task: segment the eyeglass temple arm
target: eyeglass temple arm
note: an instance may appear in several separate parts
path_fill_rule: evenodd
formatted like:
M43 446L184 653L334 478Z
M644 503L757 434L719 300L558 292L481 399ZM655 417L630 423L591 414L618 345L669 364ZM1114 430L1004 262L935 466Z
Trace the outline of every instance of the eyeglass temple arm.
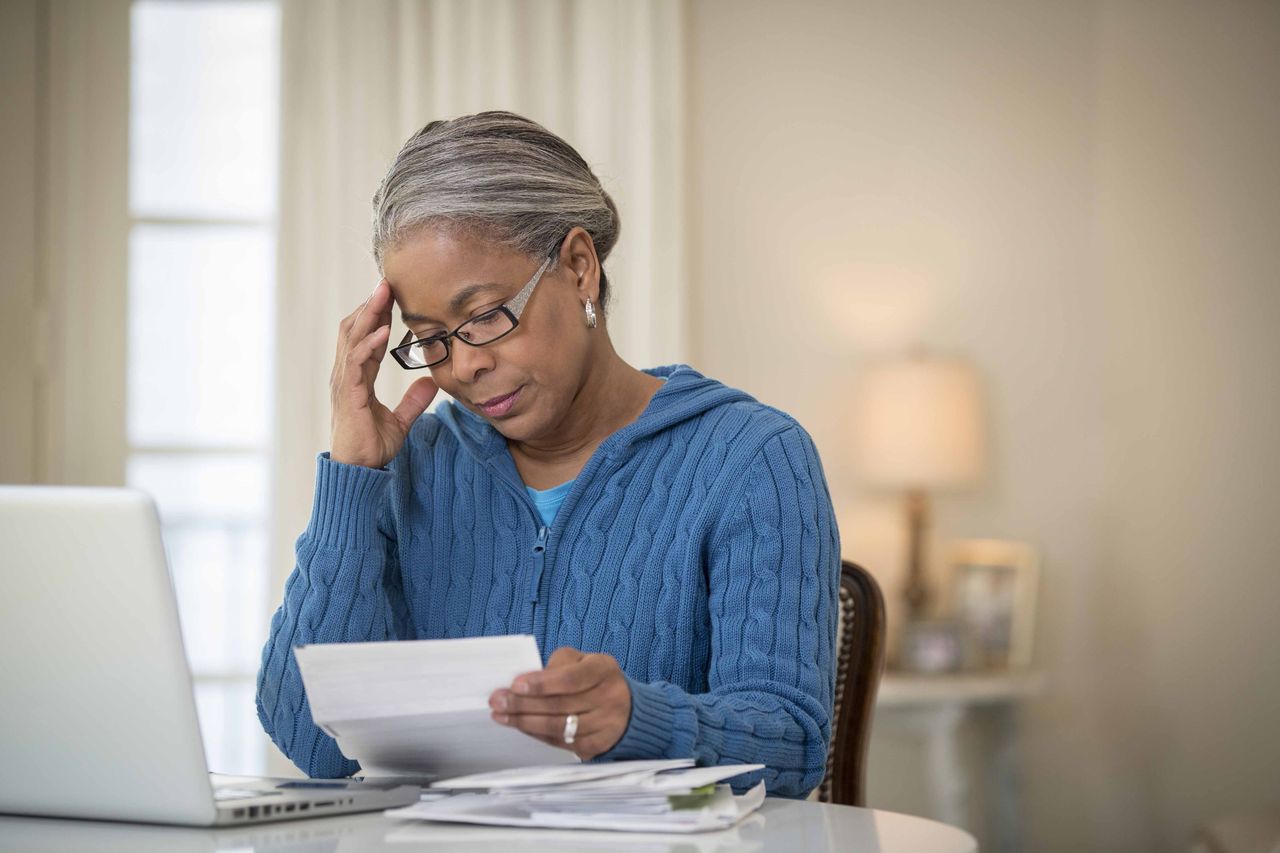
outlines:
M507 305L510 311L519 318L534 289L551 263L554 256L548 256L536 273L525 286Z

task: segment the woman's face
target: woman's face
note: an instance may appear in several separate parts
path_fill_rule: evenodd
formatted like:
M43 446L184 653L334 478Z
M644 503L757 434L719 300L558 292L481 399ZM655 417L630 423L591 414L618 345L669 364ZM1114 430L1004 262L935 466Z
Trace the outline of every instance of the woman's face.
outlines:
M573 230L534 289L519 318L519 325L505 337L481 347L470 346L451 337L448 359L429 369L436 384L468 409L489 421L507 439L524 442L560 431L589 368L591 339L584 321L579 272L590 272L595 258L588 236L580 229ZM466 233L429 228L416 232L383 254L383 272L407 326L417 338L453 330L470 319L510 301L534 275L544 259L527 256ZM591 256L581 250L584 239Z

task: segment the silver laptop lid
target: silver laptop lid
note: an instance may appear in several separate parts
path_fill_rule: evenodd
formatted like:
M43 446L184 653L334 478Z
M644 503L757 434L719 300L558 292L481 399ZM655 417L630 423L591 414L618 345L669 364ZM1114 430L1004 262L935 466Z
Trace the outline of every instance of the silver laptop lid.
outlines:
M0 812L206 825L214 822L215 809L155 506L144 493L122 489L0 486L0 676L3 680L0 731Z

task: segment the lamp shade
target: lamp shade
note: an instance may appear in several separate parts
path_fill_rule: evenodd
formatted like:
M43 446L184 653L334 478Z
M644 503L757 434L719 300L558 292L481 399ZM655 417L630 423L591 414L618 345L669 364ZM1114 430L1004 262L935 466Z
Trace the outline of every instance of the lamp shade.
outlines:
M977 379L970 367L959 360L914 356L872 367L864 376L855 395L853 453L858 477L867 485L900 489L936 490L960 487L974 480L981 471L984 453L984 429Z

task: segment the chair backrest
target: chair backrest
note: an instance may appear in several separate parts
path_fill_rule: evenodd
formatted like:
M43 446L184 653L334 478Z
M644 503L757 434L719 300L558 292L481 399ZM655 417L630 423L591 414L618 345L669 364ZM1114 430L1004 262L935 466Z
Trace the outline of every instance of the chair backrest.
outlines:
M866 758L876 694L885 660L885 605L879 586L871 575L859 565L846 560L842 562L839 598L839 620L833 725L825 776L818 790L818 799L823 802L857 806L866 806Z

